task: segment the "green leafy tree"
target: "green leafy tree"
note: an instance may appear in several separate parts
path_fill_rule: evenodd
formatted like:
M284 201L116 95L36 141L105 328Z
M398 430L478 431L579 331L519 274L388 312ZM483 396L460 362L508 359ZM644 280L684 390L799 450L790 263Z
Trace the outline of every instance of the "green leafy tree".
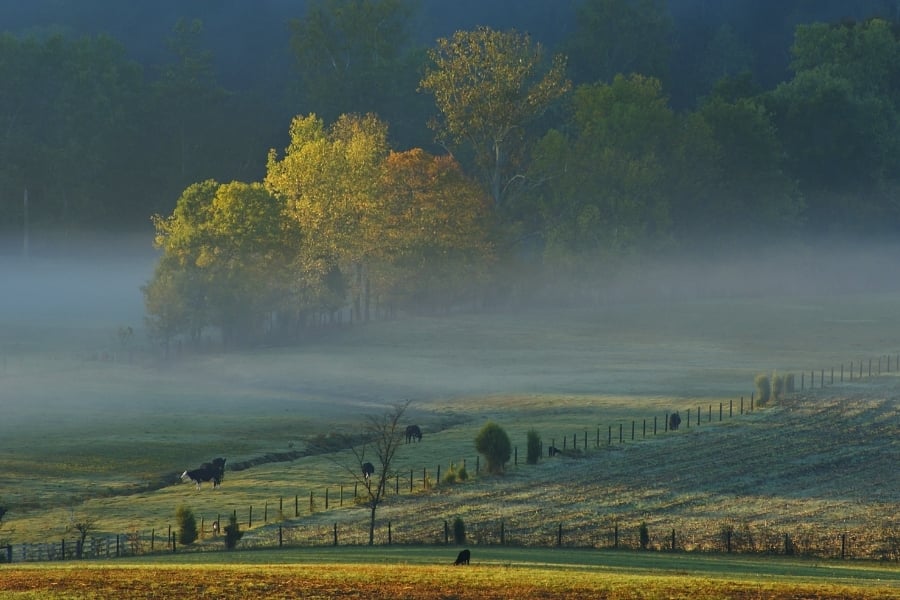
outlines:
M198 539L198 533L196 519L192 510L186 506L182 505L176 509L176 522L178 529L178 542L182 545L189 545Z
M788 167L797 179L809 205L806 215L812 226L864 228L868 231L900 222L900 213L889 199L900 189L900 119L900 40L891 24L880 18L859 23L798 25L792 50L794 77L778 86L764 97L784 146Z
M163 252L152 279L144 289L150 329L164 343L178 334L186 334L196 340L206 326L218 327L226 343L246 344L264 334L267 320L271 314L289 304L290 289L280 282L288 280L291 242L294 238L283 215L283 204L258 183L250 184L235 182L223 185L211 180L189 186L182 195L172 215L167 218L155 216L156 244Z
M619 75L612 83L580 86L574 93L571 134L553 130L543 138L535 150L535 159L530 178L544 183L536 189L537 207L547 255L557 261L572 256L605 256L622 254L651 243L658 246L666 241L671 231L670 197L672 190L668 178L677 145L678 120L667 104L659 81L638 75L627 77Z
M487 471L494 474L502 473L511 456L512 447L509 437L503 428L490 421L484 425L475 438L476 450L485 457Z
M431 124L441 142L451 147L462 147L471 153L481 180L489 191L496 207L501 207L516 183L522 181L529 130L546 111L569 90L570 84L565 75L566 61L562 55L556 55L547 64L542 45L533 43L527 34L496 31L486 27L480 27L473 31L457 31L452 38L441 38L429 53L430 62L420 83L420 89L433 95L440 114Z

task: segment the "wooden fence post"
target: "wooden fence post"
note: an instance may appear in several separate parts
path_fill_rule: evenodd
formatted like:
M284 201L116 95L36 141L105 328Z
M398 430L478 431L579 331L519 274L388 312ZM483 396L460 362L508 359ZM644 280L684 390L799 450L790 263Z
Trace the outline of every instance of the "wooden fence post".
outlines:
M334 546L338 546L338 534L337 523L335 522L333 526L333 544Z
M267 523L267 515L268 503L269 502L265 501L264 506L264 523Z
M444 531L445 545L449 545L449 525L447 520L445 520L444 523Z
M278 530L278 546L281 547L283 546L283 532L282 525L279 525Z
M561 521L558 525L557 538L557 546L561 548L562 542L562 524Z
M390 519L388 522L388 545L392 545L392 527Z
M329 508L329 490L326 486L325 495L325 510L327 511Z
M249 508L248 525L248 529L252 528L252 512L253 510L252 505Z

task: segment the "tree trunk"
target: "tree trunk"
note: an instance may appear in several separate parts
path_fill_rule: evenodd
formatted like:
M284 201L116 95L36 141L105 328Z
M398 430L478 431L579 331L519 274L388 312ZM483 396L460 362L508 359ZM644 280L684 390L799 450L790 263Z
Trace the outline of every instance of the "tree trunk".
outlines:
M369 545L372 546L374 545L374 538L375 518L376 510L377 506L375 502L372 502L371 511L369 533Z

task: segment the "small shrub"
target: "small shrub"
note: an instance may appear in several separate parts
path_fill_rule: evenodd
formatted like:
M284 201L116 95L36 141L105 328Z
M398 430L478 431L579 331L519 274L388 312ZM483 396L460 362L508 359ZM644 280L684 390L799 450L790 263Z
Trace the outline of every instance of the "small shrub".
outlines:
M644 521L640 525L639 530L640 546L642 550L646 550L648 546L649 542L649 530L647 525Z
M451 484L451 485L456 483L458 478L458 474L456 470L455 465L451 463L450 467L443 478L443 482L446 484Z
M198 532L196 519L191 509L184 505L180 505L176 511L176 521L178 529L178 542L182 545L189 545L198 539Z
M457 477L461 482L464 481L468 480L468 473L465 465L462 465L457 471Z
M795 384L795 375L792 373L785 376L785 392L788 394L792 394L796 391Z
M541 453L541 440L540 436L536 430L532 429L527 432L527 464L533 465L538 463Z
M475 438L476 450L485 457L487 470L491 473L496 474L502 473L511 456L512 450L511 442L505 430L493 422L490 421L484 425Z
M229 523L224 527L225 536L224 540L226 549L233 550L236 546L239 540L243 537L244 533L240 531L239 525L235 514L232 514L229 519Z
M763 406L768 403L771 396L771 383L769 377L764 374L758 374L755 379L755 385L757 392L757 402L758 406Z
M453 525L453 535L455 544L460 545L465 544L466 540L466 536L465 523L461 517L457 516L454 520Z

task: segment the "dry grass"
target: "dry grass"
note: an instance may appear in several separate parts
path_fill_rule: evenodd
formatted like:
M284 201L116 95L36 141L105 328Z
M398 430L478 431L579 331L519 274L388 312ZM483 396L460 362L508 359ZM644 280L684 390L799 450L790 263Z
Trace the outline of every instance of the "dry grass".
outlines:
M875 599L896 597L898 574L868 566L827 567L794 561L738 561L728 558L698 558L650 553L544 552L477 550L471 567L455 568L447 564L451 548L424 548L415 550L391 550L377 553L353 551L235 553L200 564L188 557L176 565L171 560L108 564L93 562L70 565L6 566L0 579L0 598L106 598L127 596L135 599L190 596L200 598L459 598L689 598L702 600L708 598L846 598Z

